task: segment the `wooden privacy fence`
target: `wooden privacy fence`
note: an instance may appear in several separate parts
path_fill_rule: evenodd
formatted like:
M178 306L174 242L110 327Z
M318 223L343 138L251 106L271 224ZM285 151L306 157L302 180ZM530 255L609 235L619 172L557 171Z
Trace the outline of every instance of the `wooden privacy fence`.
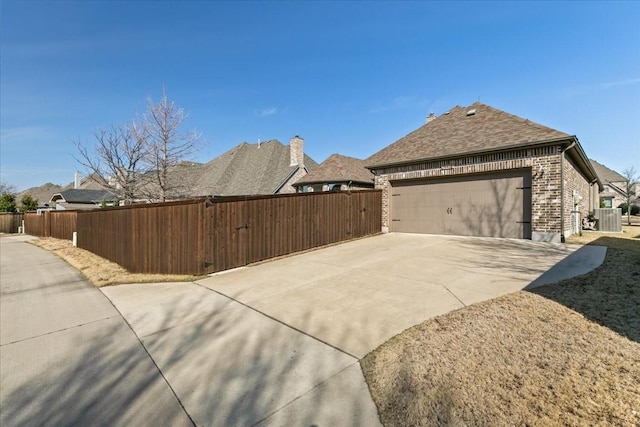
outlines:
M18 227L22 227L23 213L0 213L0 233L18 233Z
M77 212L78 246L119 264L132 272L170 274L206 274L241 266L258 261L341 241L378 233L381 229L381 190L351 192L313 193L267 196L220 198Z
M378 233L381 229L381 192L377 190L368 191L325 193L310 193L299 195L289 195L205 204L205 215L204 264L206 273L233 268L262 260L354 238Z
M28 234L41 237L52 237L61 239L72 240L73 232L77 230L77 219L78 211L44 211L39 213L32 212L26 213L24 218L25 226L25 232Z

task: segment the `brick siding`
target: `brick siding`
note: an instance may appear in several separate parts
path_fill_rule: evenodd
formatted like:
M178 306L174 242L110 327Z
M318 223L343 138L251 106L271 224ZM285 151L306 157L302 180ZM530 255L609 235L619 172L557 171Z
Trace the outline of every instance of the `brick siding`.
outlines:
M382 225L384 231L388 231L390 216L389 201L390 181L444 177L449 176L495 172L513 169L530 169L532 178L531 233L545 240L559 240L561 231L561 147L558 145L523 149L451 159L439 160L394 167L377 169L375 179L375 188L382 190ZM589 209L589 184L570 161L565 161L565 237L571 228L571 218L569 213L573 210L572 190L578 191L584 198L579 207L585 216Z
M579 230L581 218L576 220L573 211L578 211L580 214L580 218L586 217L593 208L590 204L591 194L591 187L587 181L570 159L565 158L564 169L564 186L565 190L564 209L565 214L563 227L565 237L569 236Z

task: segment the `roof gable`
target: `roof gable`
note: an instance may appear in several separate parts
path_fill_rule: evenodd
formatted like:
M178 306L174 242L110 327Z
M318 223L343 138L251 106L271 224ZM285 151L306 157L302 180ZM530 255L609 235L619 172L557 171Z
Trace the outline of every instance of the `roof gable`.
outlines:
M427 159L449 157L508 148L571 138L569 134L549 128L478 102L466 107L457 106L448 112L434 119L385 148L374 154L365 161L368 166L377 166L406 163Z
M356 158L336 154L332 154L314 170L313 170L294 184L295 186L306 185L316 183L325 183L350 182L364 183L373 185L374 180L373 173L364 167L364 161Z

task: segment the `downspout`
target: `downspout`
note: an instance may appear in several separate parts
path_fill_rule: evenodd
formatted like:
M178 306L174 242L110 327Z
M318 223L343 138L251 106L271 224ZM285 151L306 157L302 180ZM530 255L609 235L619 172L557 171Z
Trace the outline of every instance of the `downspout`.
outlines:
M594 194L594 184L597 183L597 178L590 182L589 203L589 213L593 213L595 206L596 197ZM598 199L599 202L599 196L597 199Z
M561 151L561 166L560 164L561 180L560 185L561 197L560 228L561 226L560 235L561 243L565 243L564 226L564 203L565 199L564 190L564 160L565 152L574 147L576 144L575 139L571 144L562 150Z

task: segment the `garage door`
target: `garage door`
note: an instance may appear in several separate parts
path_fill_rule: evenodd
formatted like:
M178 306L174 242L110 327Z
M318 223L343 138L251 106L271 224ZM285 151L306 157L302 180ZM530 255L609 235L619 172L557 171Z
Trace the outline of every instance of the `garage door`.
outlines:
M399 232L519 238L531 238L531 175L529 170L515 170L496 174L472 175L416 181L399 181L391 182L391 231Z

